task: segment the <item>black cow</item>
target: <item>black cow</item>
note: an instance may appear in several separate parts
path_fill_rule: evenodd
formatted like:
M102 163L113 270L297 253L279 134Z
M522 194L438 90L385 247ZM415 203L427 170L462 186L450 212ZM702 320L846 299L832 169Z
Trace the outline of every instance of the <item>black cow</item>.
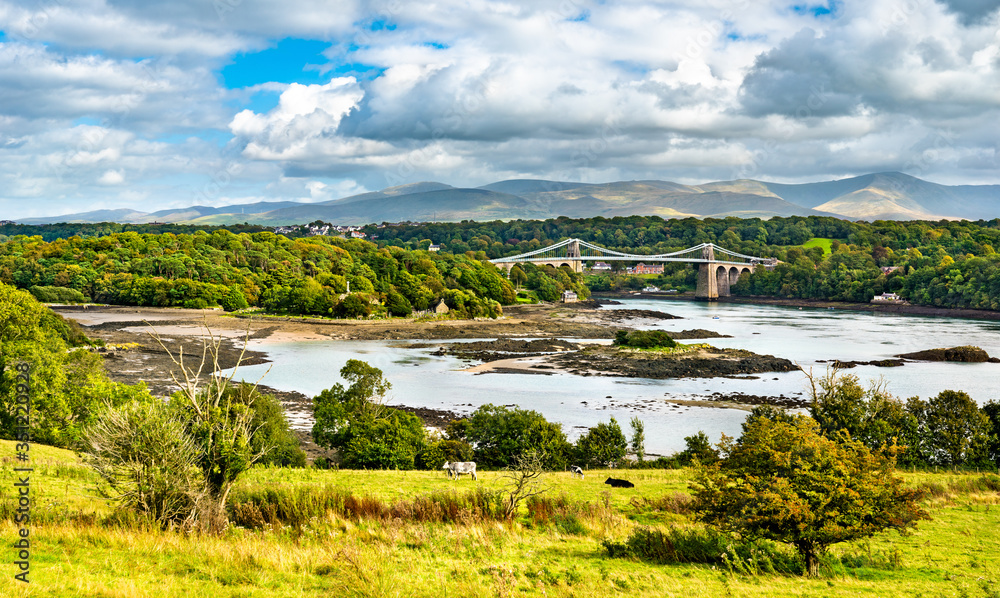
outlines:
M626 480L611 478L609 477L604 483L616 488L634 488L634 484Z

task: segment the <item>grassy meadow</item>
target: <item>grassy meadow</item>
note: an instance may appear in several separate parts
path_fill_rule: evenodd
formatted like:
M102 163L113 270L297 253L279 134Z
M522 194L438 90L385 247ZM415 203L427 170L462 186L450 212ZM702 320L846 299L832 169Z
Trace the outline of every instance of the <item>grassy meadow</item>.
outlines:
M832 254L832 239L828 238L812 238L801 245L805 250L814 247L821 247L826 255Z
M220 537L158 530L116 513L94 490L96 478L72 452L33 445L32 584L13 581L16 528L11 515L15 464L13 443L0 440L0 532L5 550L0 596L186 597L409 596L674 596L688 598L716 596L943 596L1000 597L1000 479L974 474L902 473L909 483L926 488L925 506L934 519L922 522L910 537L888 531L868 541L837 545L825 560L820 579L806 579L792 573L768 573L710 564L656 564L629 558L608 558L602 540L623 541L637 526L697 528L686 513L684 495L692 472L685 470L616 471L613 475L634 481L635 489L613 489L603 484L608 471L590 471L582 481L562 472L543 475L544 500L522 510L513 523L494 519L475 507L474 494L500 490L503 480L497 472L481 472L478 479L448 480L444 473L260 468L251 471L233 492L234 525ZM256 501L276 506L269 515L249 525L246 506Z

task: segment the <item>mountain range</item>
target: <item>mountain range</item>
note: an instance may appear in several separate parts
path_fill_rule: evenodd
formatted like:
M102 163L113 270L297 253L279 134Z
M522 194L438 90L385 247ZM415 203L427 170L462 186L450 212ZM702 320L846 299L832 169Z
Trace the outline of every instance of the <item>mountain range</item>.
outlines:
M799 184L780 184L747 179L690 185L658 180L626 181L597 184L527 179L501 181L475 188L459 188L434 181L410 184L319 203L263 202L216 207L197 206L146 213L129 209L96 211L50 217L20 219L20 223L92 222L214 224L248 223L266 225L303 224L318 220L344 225L407 221L434 221L542 219L564 216L573 218L654 215L665 217L759 217L824 215L854 220L893 220L988 219L1000 217L1000 185L943 186L897 172L884 172L831 181Z

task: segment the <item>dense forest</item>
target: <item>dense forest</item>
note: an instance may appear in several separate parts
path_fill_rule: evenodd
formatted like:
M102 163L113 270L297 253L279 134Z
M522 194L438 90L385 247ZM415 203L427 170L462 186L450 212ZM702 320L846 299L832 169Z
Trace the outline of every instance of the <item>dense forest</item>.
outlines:
M913 303L946 307L1000 310L1000 255L1000 220L980 221L852 222L824 216L763 219L664 219L653 216L632 217L445 223L369 226L362 229L377 244L326 237L277 236L254 227L188 227L180 225L61 224L36 227L13 225L0 226L0 280L31 290L42 300L82 300L141 305L222 305L230 309L246 304L280 312L354 316L373 311L400 315L429 307L441 299L464 315L492 315L498 311L488 303L508 304L515 301L514 287L526 289L534 298L553 301L565 290L580 292L641 288L649 283L666 288L693 289L696 273L691 266L669 264L663 276L641 279L612 274L583 278L569 271L523 265L508 282L483 261L534 250L573 236L616 250L656 254L710 242L741 253L776 258L784 262L772 271L761 270L734 285L733 294L866 302L881 292L895 292ZM358 298L344 304L348 280ZM826 246L807 244L812 239L823 239ZM430 244L440 245L440 252L427 252Z
M38 236L46 241L74 237L99 237L126 232L133 232L141 234L161 234L165 233L182 234L191 234L199 230L209 233L222 229L235 233L251 233L271 230L271 227L249 224L217 226L201 225L190 225L166 223L127 224L110 222L102 223L61 223L34 225L12 223L0 224L0 243L18 235Z
M784 262L772 271L762 270L741 280L732 291L736 294L867 302L881 292L896 292L913 303L949 307L1000 310L1000 257L994 249L1000 246L1000 221L898 221L854 222L824 217L801 217L761 219L688 219L666 220L656 217L628 217L475 223L470 222L377 228L379 244L421 248L433 241L444 251L483 251L490 259L530 251L572 236L616 250L653 254L669 252L710 241L739 253L776 258ZM668 287L693 287L696 273L691 266L670 266L660 279L632 279L613 275L588 278L591 290L606 290L624 287L640 288L651 282ZM830 253L819 246L803 247L808 240L816 238L830 240Z
M503 306L517 301L514 286L481 253L449 254L377 246L367 241L318 236L292 240L269 232L235 234L226 230L198 231L191 234L142 234L128 232L88 238L70 237L48 242L37 236L17 236L0 244L0 281L30 291L44 301L89 301L127 305L203 307L219 305L228 310L259 306L273 312L354 317L382 314L401 316L432 308L442 299L456 317L497 317ZM550 268L532 268L524 281L558 296L566 288L587 295L580 274Z

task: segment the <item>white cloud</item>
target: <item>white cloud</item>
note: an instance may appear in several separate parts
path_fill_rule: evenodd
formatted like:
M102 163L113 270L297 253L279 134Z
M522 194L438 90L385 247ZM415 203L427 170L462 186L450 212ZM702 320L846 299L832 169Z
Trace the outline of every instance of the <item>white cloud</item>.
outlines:
M89 200L122 207L285 199L319 201L399 183L435 179L455 185L478 185L511 176L586 180L657 178L693 183L742 175L781 180L819 179L893 168L948 182L997 182L998 158L995 123L1000 115L1000 20L994 0L838 2L835 15L817 17L778 1L558 0L442 0L432 3L346 1L331 5L300 0L278 3L261 0L75 0L48 4L0 5L0 26L9 41L0 44L0 206L6 211L85 209ZM223 89L218 70L237 52L259 50L287 37L329 41L326 84L262 83L242 92ZM244 108L258 90L280 93L278 105L268 110ZM21 197L40 198L28 207Z
M123 172L119 170L107 170L97 180L98 184L112 186L121 185L125 180Z

